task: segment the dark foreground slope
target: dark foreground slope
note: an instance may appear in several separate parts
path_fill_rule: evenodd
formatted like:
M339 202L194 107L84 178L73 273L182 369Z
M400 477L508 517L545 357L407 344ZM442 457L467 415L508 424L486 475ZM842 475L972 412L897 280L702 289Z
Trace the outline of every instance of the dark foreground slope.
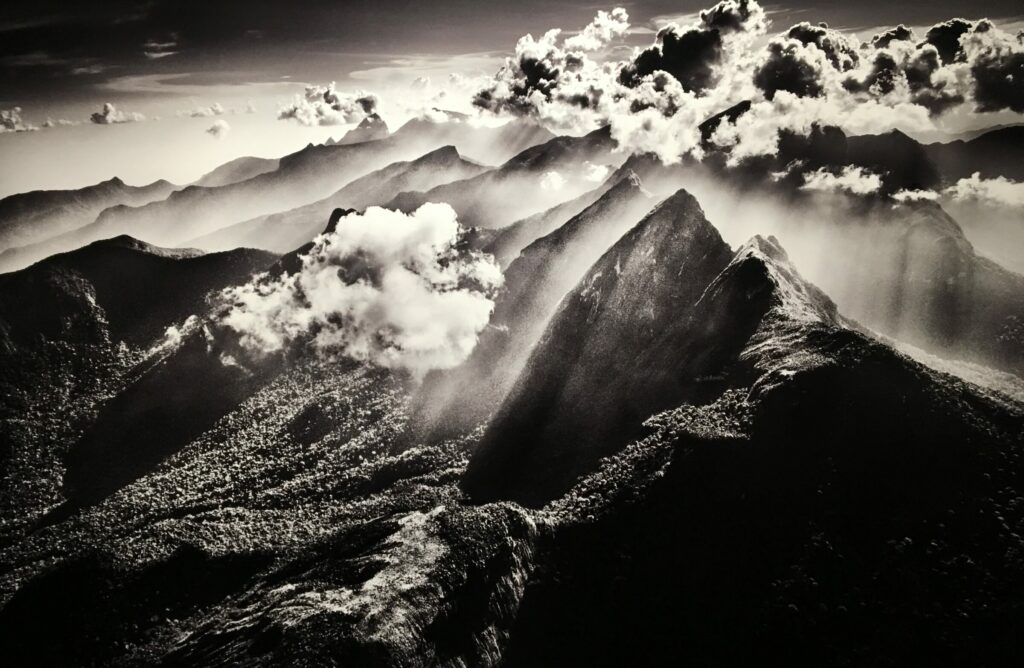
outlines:
M192 314L205 312L207 294L246 280L272 263L275 257L262 251L240 250L207 255L195 250L161 249L127 237L118 237L53 257L24 270L0 276L0 429L4 444L0 457L3 463L2 504L5 513L18 509L14 516L5 515L4 531L35 521L42 510L61 500L62 457L85 425L95 419L98 404L132 384L134 370L163 339L168 327L178 326ZM123 429L132 418L123 414L116 419L117 429ZM156 394L154 401L174 401L174 396Z
M0 546L0 642L15 665L355 665L381 666L610 665L1010 665L1019 652L1024 564L1020 406L920 366L851 328L824 295L798 277L774 240L756 238L735 253L725 246L686 194L670 198L670 215L651 215L611 248L564 301L533 359L574 342L571 357L526 367L522 387L561 388L557 402L541 405L515 399L539 426L536 441L500 439L494 422L478 447L479 430L425 445L415 440L409 414L410 380L400 374L294 351L263 376L249 359L234 360L255 377L250 393L157 465L93 505L76 510L34 532L7 530ZM194 346L187 355L204 374L224 363L216 346ZM590 440L543 441L575 424ZM527 497L553 499L538 511L505 500ZM513 462L507 474L480 461L494 456ZM67 441L41 438L32 444L42 451ZM551 476L529 466L550 463ZM167 356L191 345L185 337ZM125 428L142 416L125 414Z

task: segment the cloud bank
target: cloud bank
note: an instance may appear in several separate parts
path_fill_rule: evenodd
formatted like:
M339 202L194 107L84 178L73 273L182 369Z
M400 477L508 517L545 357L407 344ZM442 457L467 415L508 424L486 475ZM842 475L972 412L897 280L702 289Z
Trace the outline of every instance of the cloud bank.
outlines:
M144 121L146 117L142 114L137 112L127 112L116 109L115 105L108 102L103 105L101 111L93 113L90 117L90 121L95 124L105 125Z
M556 130L587 131L608 123L615 139L627 151L656 153L664 162L675 162L688 154L700 159L709 148L724 151L733 164L749 158L777 154L780 131L806 135L816 126L835 126L851 134L886 132L896 126L907 130L934 130L936 120L955 110L1024 112L1024 34L1010 35L987 20L953 19L929 28L922 37L902 24L863 40L821 24L801 22L769 38L769 20L757 0L725 0L699 13L692 25L669 24L658 32L653 43L622 60L600 59L595 52L625 32L629 20L624 9L603 12L576 36L561 40L559 30L550 30L538 39L528 34L518 41L513 57L473 96L475 107L494 114L532 117ZM700 137L699 123L742 102L750 104L749 111L720 121L710 137Z
M300 341L325 354L340 354L387 368L403 368L420 377L431 369L451 368L469 356L494 307L491 297L502 281L500 270L490 256L458 248L460 229L454 210L447 204L426 203L410 215L371 206L363 214L353 213L341 218L334 232L317 237L297 273L275 278L264 275L246 285L225 290L220 297L225 305L221 322L240 334L242 346L259 353L274 353Z
M305 126L327 126L342 125L356 122L376 111L378 100L375 95L362 91L358 91L352 94L339 93L335 88L336 83L332 82L326 86L314 85L306 87L304 94L296 96L292 103L279 109L278 120L293 120Z

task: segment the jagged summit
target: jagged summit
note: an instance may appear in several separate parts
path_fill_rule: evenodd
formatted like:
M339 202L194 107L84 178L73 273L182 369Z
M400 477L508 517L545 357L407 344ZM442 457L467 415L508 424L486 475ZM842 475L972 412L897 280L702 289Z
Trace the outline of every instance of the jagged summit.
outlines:
M799 277L776 239L756 237L735 252L728 247L692 195L682 189L657 206L606 252L564 299L517 381L489 426L467 470L464 486L478 500L506 498L537 506L563 493L579 475L638 435L645 417L685 402L701 404L714 400L731 387L748 386L769 369L788 369L797 366L776 358L810 354L806 339L810 330L833 331L842 326L834 305L822 292ZM758 365L771 356L773 363L759 370Z
M390 133L386 123L378 114L374 113L365 118L353 129L348 131L341 139L336 142L337 145L343 145L359 143L387 138Z

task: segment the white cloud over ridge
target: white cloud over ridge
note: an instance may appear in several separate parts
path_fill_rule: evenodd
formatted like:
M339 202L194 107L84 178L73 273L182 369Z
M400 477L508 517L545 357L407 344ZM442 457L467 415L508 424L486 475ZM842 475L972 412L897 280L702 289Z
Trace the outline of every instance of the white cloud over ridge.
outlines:
M457 248L460 230L454 210L447 204L426 203L410 215L376 207L341 217L334 232L319 236L303 259L300 271L277 278L264 275L246 285L225 290L221 296L225 305L221 323L241 334L241 345L257 353L275 353L300 340L323 354L340 354L387 368L402 368L419 377L432 369L451 368L465 359L475 346L478 335L488 323L493 306L492 295L502 282L500 270L490 256Z
M945 194L952 199L958 201L970 200L1012 207L1024 207L1024 183L1019 183L1003 177L998 177L990 179L982 179L980 173L975 172L971 177L960 179L957 183L946 190Z
M856 195L869 195L878 192L882 186L882 181L880 176L866 169L855 166L846 166L837 173L821 168L803 175L804 183L799 187L803 190L821 192L845 192Z
M628 18L622 8L602 13L576 36L562 40L557 29L535 38L528 34L519 40L514 54L473 99L477 108L500 115L530 116L556 130L584 132L608 123L614 137L625 150L652 152L669 164L688 154L700 159L710 146L726 151L732 164L751 157L777 154L780 131L807 134L814 125L835 125L849 134L882 133L897 127L910 131L934 131L937 119L956 109L1024 112L1024 36L1001 31L992 22L957 19L936 25L921 36L900 25L864 41L821 24L799 23L766 41L770 23L757 0L725 0L693 16L689 25L667 24L658 31L654 43L623 60L598 60L588 52L628 31ZM751 102L750 109L733 120L723 119L711 137L700 137L699 123L741 102ZM615 29L599 30L615 16Z

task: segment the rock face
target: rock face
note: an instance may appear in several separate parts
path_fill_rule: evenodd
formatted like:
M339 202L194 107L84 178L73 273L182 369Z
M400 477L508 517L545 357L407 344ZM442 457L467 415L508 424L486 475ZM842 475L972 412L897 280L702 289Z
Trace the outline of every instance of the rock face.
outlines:
M582 475L595 468L600 458L614 453L641 434L646 417L682 403L700 406L714 403L728 391L737 389L768 402L771 397L802 396L798 379L829 378L829 373L864 374L881 383L888 372L912 388L920 372L895 353L862 369L857 357L877 355L877 346L847 326L825 294L799 277L775 240L756 238L733 254L704 217L694 199L682 191L663 203L606 253L562 303L514 387L486 431L464 479L464 488L478 500L511 499L536 507L559 497ZM872 391L864 379L837 384L866 394L855 399L870 413ZM772 414L808 410L799 403L786 409L773 403ZM878 405L877 412L897 421L892 405ZM918 378L926 386L937 387L938 379ZM971 429L956 419L957 429ZM837 403L829 411L843 411Z
M612 186L596 201L557 229L528 245L505 271L505 289L497 301L490 325L467 361L450 372L436 374L426 382L420 393L424 400L422 418L432 424L431 429L447 433L472 427L492 412L508 391L561 299L579 280L596 259L643 216L653 203L653 198L644 189L635 174L629 174Z

